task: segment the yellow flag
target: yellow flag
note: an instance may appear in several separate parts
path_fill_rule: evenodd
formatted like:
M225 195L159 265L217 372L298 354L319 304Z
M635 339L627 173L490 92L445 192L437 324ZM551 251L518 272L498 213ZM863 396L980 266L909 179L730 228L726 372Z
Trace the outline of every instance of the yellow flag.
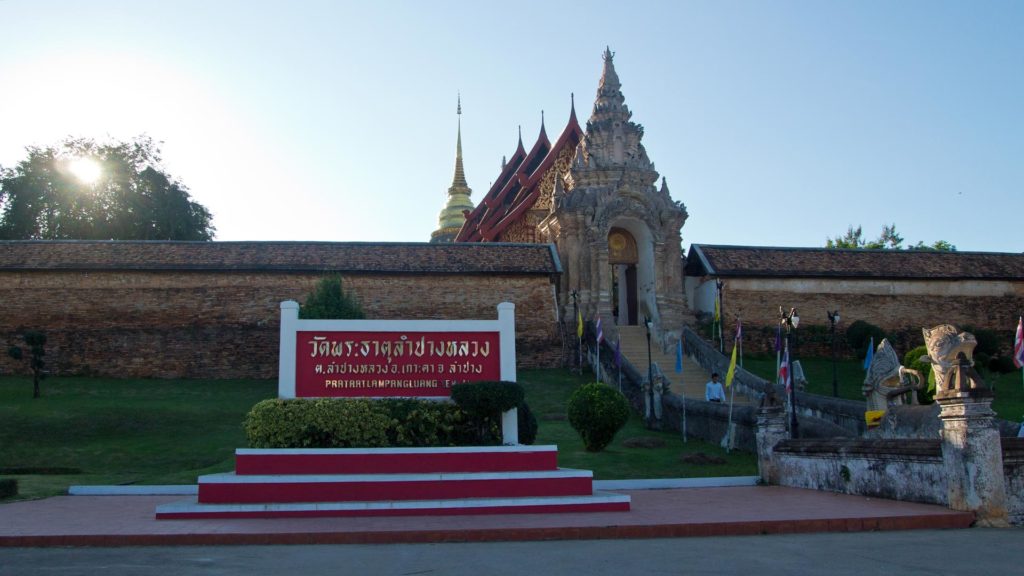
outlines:
M726 388L729 388L734 378L736 369L737 361L737 345L734 341L734 347L732 353L731 360L728 369L726 377L725 384Z
M714 321L719 323L720 319L720 302L716 294L714 309Z
M869 428L877 427L881 422L882 417L884 416L885 412L886 411L882 410L877 411L865 411L865 418L868 429Z
M578 313L577 334L578 338L582 338L583 334L583 324L581 312L578 311Z

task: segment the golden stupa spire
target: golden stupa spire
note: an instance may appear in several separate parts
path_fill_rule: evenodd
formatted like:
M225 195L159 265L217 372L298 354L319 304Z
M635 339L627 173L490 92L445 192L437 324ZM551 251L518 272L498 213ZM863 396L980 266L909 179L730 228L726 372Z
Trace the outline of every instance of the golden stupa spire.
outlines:
M458 94L457 105L457 140L455 170L452 183L447 192L448 198L445 208L439 214L439 228L431 234L431 242L452 242L465 222L465 213L473 210L474 206L470 198L472 191L469 187L465 177L463 163L461 137L461 94Z
M455 171L453 179L452 188L460 187L469 189L465 177L463 165L461 138L461 94L458 94L457 107L458 124L457 141L457 149L456 156Z

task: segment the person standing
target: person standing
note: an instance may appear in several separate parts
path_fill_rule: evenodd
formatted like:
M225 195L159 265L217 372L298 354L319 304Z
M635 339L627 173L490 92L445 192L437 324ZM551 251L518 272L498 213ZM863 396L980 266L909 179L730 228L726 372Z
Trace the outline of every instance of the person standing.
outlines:
M724 402L725 396L723 387L719 379L720 375L716 372L711 375L711 380L705 384L705 400L711 402Z

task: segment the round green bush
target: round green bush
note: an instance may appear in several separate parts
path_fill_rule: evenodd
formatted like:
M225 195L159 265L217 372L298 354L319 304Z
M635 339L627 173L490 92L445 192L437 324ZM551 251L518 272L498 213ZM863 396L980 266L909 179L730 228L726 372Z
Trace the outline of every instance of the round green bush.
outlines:
M856 320L847 327L846 334L846 339L848 344L855 352L858 358L865 358L868 346L870 345L872 337L874 338L874 345L877 346L885 336L884 331L879 327L862 320Z
M904 355L903 362L904 366L918 371L927 382L923 390L917 391L918 399L921 404L931 404L934 402L935 382L931 364L922 358L928 355L926 347L922 345L910 350Z
M619 392L601 383L591 383L579 387L571 396L568 405L568 417L570 424L580 435L584 442L587 451L598 452L604 449L613 440L615 435L627 422L629 415L629 407L626 398Z

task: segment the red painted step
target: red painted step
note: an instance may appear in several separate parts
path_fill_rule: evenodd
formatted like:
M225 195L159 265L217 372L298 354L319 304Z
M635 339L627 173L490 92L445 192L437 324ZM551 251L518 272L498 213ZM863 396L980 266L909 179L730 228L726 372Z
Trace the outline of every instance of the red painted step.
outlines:
M529 498L508 498L420 501L262 504L202 504L190 499L159 506L156 511L156 519L209 519L254 518L341 517L478 515L487 514L522 514L596 512L626 512L630 510L630 496L626 495L600 492L591 495L583 496Z
M479 447L407 448L297 449L236 449L236 474L241 475L308 474L358 474L533 471L557 470L557 446L485 446Z
M564 470L487 473L306 475L256 475L216 474L199 477L198 503L258 503L383 501L560 496L579 496L592 494L592 471Z

